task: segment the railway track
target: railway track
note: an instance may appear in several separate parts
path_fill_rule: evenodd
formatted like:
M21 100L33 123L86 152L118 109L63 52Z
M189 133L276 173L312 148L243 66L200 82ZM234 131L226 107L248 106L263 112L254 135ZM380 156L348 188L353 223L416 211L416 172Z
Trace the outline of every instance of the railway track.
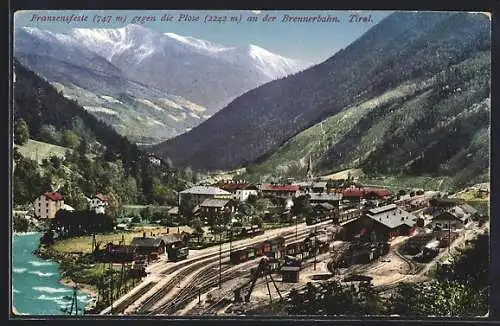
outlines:
M119 314L122 313L132 304L139 298L145 294L157 284L157 282L152 281L144 285L136 292L131 296L127 298L121 302L115 307L111 306L111 314L115 313Z
M215 250L215 252L180 262L162 269L159 273L160 276L167 276L177 271L179 271L177 275L171 279L141 305L137 311L140 314L144 314L153 307L155 303L159 301L174 289L179 280L187 277L192 274L203 265L212 264L219 260L219 252ZM157 282L151 286L146 285L121 303L119 305L119 309L112 308L114 309L111 311L120 313L126 310L126 304L130 305L139 299L157 284ZM296 235L294 231L288 231L281 234L268 237L267 239L282 235L286 240L294 239ZM302 240L304 235L310 234L311 225L296 233ZM235 245L231 250L235 250L245 248L249 246L249 244ZM222 254L229 253L229 249L222 250ZM321 223L321 226L325 226L329 223ZM265 239L261 239L259 241L265 241ZM184 268L184 270L178 270Z
M146 312L152 309L154 305L169 293L179 284L180 280L187 277L208 263L218 260L218 258L213 258L209 262L202 260L190 265L179 271L177 275L173 277L155 293L151 296L137 309L137 313L141 314Z
M205 292L214 286L218 281L218 270L211 268L213 269L206 269L198 273L196 278L199 282L192 282L180 291L173 300L160 307L155 311L152 311L148 314L163 314L170 315L183 308L200 294ZM237 270L229 271L230 267L223 270L223 275L220 281L224 282L241 276L244 272Z
M212 287L218 282L218 269L213 267L213 263L200 271L192 278L198 281L191 282L177 294L173 300L148 313L145 309L141 309L141 312L148 314L171 314L182 308L200 293L204 293ZM233 270L234 269L241 269L240 264L235 266L226 266L222 271L223 275L222 278L222 282L225 282L234 278L239 277L247 273L247 271ZM300 239L304 240L303 236L308 234L309 230L305 230L298 233L300 235ZM284 236L285 241L295 238L294 234ZM161 297L170 291L166 288L158 297ZM255 259L249 264L256 265L259 263L259 259ZM153 301L157 301L156 297Z
M395 255L406 263L408 264L408 270L407 274L410 275L415 275L419 273L424 269L425 265L419 264L415 262L411 259L400 253L399 250L401 246L397 246L393 251L394 251Z
M218 299L206 308L202 308L196 309L195 314L200 315L216 315L218 311L225 305L231 302L231 299L228 299L228 296L232 296L234 291L232 288L222 292L222 293L218 294ZM306 268L310 267L314 265L314 257L309 257L308 259L303 261L302 267ZM256 281L255 286L259 286L266 282L265 278L261 277ZM330 253L322 253L317 256L317 259L321 261L325 257ZM242 271L244 272L240 274L245 274L248 276L250 276L247 271ZM223 283L231 278L226 277L227 278L223 278ZM241 289L247 289L250 284L248 284ZM237 275L240 277L243 275ZM258 263L258 261L255 262Z

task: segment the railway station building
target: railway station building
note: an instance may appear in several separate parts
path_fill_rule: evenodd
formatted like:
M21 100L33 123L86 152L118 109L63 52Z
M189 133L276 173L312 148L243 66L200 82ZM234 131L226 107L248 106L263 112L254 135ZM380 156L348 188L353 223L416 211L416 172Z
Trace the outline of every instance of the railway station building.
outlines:
M395 204L391 204L375 208L369 210L358 219L344 225L347 239L353 239L358 238L362 240L375 242L382 241L388 241L396 236L409 235L416 227L417 217L410 213L400 209Z
M137 247L137 253L141 255L150 255L153 253L161 254L165 254L165 243L163 239L159 238L149 238L144 235L143 237L136 237L131 241L130 245Z

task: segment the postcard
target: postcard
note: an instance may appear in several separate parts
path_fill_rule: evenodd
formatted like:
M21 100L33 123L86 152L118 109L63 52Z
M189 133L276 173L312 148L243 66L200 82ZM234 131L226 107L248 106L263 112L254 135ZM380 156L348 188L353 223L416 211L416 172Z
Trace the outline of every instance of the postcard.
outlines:
M296 317L301 316L351 317L390 316L404 318L450 317L475 318L488 316L489 255L491 28L490 14L482 12L394 11L164 10L28 10L14 13L12 72L13 99L11 313L14 317L120 316L124 318L143 316L169 318L209 316L247 318L254 316Z

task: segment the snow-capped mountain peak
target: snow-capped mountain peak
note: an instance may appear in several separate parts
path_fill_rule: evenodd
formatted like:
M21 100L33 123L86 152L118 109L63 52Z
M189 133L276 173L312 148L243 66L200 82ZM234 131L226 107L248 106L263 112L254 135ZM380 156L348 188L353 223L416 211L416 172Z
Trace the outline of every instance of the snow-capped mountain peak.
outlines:
M202 105L215 112L243 93L264 83L298 72L306 67L301 61L283 57L253 44L247 45L226 45L190 36L181 35L171 32L165 33L140 25L131 24L118 28L73 28L66 34L60 34L33 28L27 28L24 35L16 43L25 50L17 52L30 52L33 41L43 41L37 50L49 53L51 57L67 60L73 64L85 64L93 67L100 66L99 71L103 73L111 69L118 71L131 80L163 90L168 93L178 95Z
M191 36L183 36L170 32L162 34L169 38L181 43L187 46L210 52L217 52L232 49L229 47L225 47L225 46L208 41L199 39Z

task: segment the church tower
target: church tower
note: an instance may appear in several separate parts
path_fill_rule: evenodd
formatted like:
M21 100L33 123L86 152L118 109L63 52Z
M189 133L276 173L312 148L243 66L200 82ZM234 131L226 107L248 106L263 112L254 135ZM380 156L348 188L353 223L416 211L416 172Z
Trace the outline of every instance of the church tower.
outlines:
M313 157L309 156L309 159L307 171L307 177L309 180L313 180L314 176L313 177L312 164L312 158Z

